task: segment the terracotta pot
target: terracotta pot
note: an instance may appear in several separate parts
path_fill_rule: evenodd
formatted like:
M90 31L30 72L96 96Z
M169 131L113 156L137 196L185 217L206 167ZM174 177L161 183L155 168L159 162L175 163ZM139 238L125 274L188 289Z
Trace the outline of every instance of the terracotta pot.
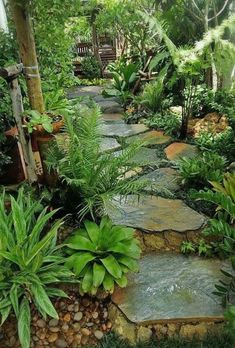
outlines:
M36 126L36 130L34 130L34 134L38 137L44 137L50 139L54 136L52 135L55 134L59 133L61 129L64 125L64 119L62 115L59 115L47 114L48 116L53 118L57 116L58 120L52 122L52 125L53 129L52 133L48 133L43 127L43 126L39 124L39 125ZM24 117L23 122L23 124L27 126L27 117Z

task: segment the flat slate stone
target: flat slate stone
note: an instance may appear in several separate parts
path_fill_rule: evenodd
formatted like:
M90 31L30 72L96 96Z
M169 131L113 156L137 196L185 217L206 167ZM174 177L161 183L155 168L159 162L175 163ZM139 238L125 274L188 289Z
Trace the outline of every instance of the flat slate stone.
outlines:
M167 135L163 134L165 133L161 131L152 130L145 133L131 137L132 138L127 139L127 143L130 143L137 140L144 141L147 143L146 146L151 145L158 145L168 143L171 139L171 137Z
M137 166L146 166L150 165L152 166L156 165L159 160L157 153L155 149L145 148L147 147L143 147L138 150L138 151L128 162ZM115 156L119 156L122 152L122 150L115 152Z
M111 137L126 137L134 135L145 132L149 129L144 125L140 124L130 124L132 125L126 124L115 124L105 123L102 127L102 132L104 136Z
M169 321L171 320L175 321L179 320L186 321L198 320L223 319L224 308L220 304L220 298L212 293L215 289L215 284L218 284L219 280L224 278L219 269L230 270L229 264L217 259L208 259L195 256L186 256L167 252L159 254L153 253L145 255L140 261L140 273L129 275L128 287L124 289L117 289L112 297L113 301L132 323L151 323Z
M161 168L142 176L139 180L143 180L147 179L150 180L150 185L146 186L147 187L143 190L150 192L149 191L157 193L162 192L166 192L167 194L167 191L171 193L178 191L180 188L180 176L177 171L172 168Z
M103 115L103 119L105 122L116 123L123 123L124 125L123 115L120 113L104 113Z
M100 100L102 101L97 101L97 103L100 107L102 112L107 113L121 113L123 110L122 106L116 101L112 99L113 100L105 99Z
M169 160L173 160L174 161L184 157L187 158L191 158L195 157L198 153L198 148L194 145L183 143L179 143L175 142L168 146L165 150L166 155Z
M79 97L87 97L85 96L96 97L97 95L101 95L103 90L103 87L99 86L79 86L73 88L68 91L68 98L71 99Z
M110 152L115 151L121 148L121 146L117 141L115 138L109 138L105 137L102 139L101 148L101 152Z
M186 205L183 201L179 200L167 199L160 197L145 195L137 196L139 195L128 195L127 197L123 196L118 196L113 201L113 205L117 207L107 212L113 220L115 224L125 225L149 232L173 231L177 232L196 231L202 228L206 222L206 218Z

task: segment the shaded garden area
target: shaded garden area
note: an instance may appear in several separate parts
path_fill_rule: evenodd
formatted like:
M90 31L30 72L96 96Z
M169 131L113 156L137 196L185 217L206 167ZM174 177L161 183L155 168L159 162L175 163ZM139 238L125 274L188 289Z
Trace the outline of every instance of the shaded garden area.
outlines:
M235 327L235 226L235 90L234 81L235 65L235 5L233 0L216 0L194 1L128 0L56 1L0 0L0 275L0 347L57 347L141 348L164 347L233 347Z

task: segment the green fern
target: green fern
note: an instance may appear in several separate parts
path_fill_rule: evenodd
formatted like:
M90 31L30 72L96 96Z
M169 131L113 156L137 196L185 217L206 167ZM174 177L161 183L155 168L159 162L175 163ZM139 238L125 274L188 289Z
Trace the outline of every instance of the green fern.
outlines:
M125 173L136 166L131 160L139 150L144 143L135 142L120 152L119 156L115 156L111 153L105 153L101 151L102 131L102 122L100 110L97 105L91 109L87 108L81 108L79 114L76 118L65 117L65 132L68 134L62 138L57 138L48 155L47 163L50 169L56 170L60 179L69 187L71 192L76 198L75 206L81 219L89 213L94 220L96 215L101 215L114 196L120 194L139 193L146 185L146 181L138 182L133 179L129 179L125 178Z

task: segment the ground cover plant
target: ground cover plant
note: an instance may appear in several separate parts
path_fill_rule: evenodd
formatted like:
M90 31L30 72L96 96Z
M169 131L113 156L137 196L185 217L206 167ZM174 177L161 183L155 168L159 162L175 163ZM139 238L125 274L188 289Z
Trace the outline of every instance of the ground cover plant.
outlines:
M31 313L30 304L34 303L39 312L44 318L48 315L53 318L58 318L56 311L50 299L54 297L65 297L67 296L63 291L52 285L69 281L73 275L64 265L65 259L60 253L56 243L58 229L62 224L62 220L55 221L45 234L45 226L57 211L47 212L47 208L42 207L40 201L33 201L29 195L25 195L21 188L16 199L12 195L10 198L10 205L11 209L6 209L5 204L5 193L1 194L0 201L0 224L2 233L1 238L1 248L0 252L1 262L1 274L0 305L1 323L2 325L12 312L16 315L18 326L18 333L21 346L26 348L30 347L30 331Z
M66 262L67 267L73 270L74 274L81 280L80 292L87 293L96 294L99 288L107 292L113 293L115 284L125 288L127 284L126 272L131 271L137 272L138 268L137 260L140 256L140 248L137 241L134 238L134 229L121 226L113 226L112 221L106 216L101 219L100 226L88 220L84 221L84 228L76 230L65 242L69 256Z

